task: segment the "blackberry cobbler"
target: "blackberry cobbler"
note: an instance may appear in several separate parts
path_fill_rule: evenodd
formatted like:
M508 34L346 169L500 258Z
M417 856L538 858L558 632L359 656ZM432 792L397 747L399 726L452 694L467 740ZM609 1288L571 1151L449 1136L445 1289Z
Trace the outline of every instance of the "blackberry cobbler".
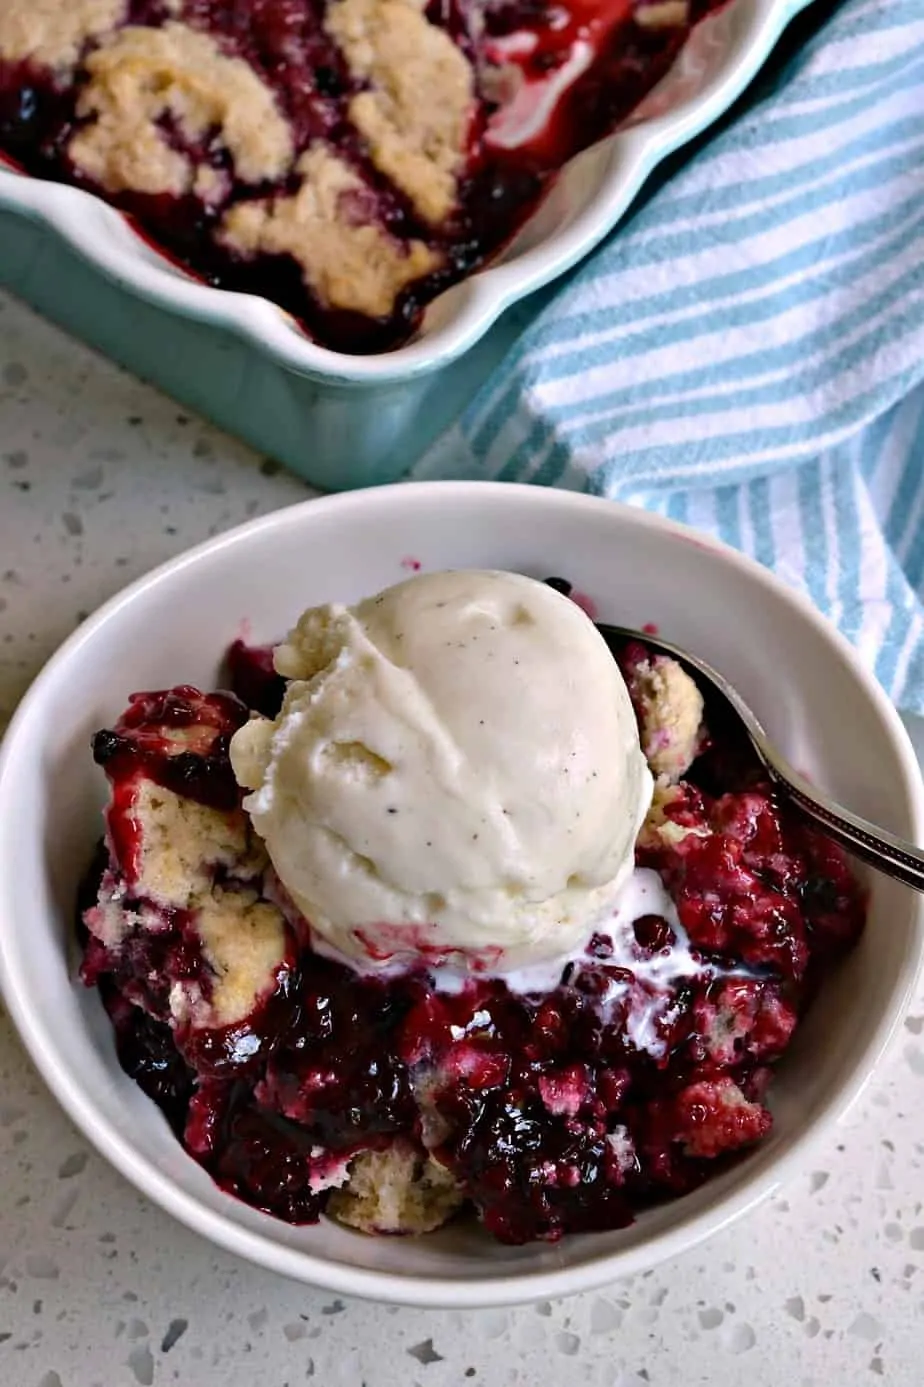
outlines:
M293 313L318 342L360 354L393 347L411 335L428 300L481 264L513 235L564 161L614 128L669 68L696 21L723 0L237 0L3 0L0 10L0 149L34 175L73 182L122 208L176 259L214 285L264 294Z
M618 653L655 789L617 905L558 969L496 972L481 963L462 973L429 956L366 970L321 939L283 886L245 808L228 753L232 737L258 716L274 718L290 683L277 674L270 653L237 643L228 654L232 692L205 694L186 686L135 696L114 728L97 734L93 752L111 784L105 839L82 901L83 980L97 987L111 1019L121 1064L161 1109L185 1147L225 1191L286 1221L308 1224L325 1214L367 1233L423 1233L467 1210L504 1243L627 1226L645 1205L687 1193L769 1133L773 1119L764 1099L773 1070L824 974L857 941L864 924L864 899L840 850L779 803L734 730L705 724L701 693L678 664L631 643Z

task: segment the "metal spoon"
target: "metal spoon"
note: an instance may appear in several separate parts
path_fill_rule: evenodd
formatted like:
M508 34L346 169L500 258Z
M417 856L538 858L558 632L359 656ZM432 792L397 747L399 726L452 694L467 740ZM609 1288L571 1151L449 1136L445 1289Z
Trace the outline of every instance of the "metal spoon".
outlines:
M854 814L814 787L793 767L768 738L759 720L734 687L708 663L660 637L633 628L597 623L597 628L612 650L628 641L639 642L651 650L675 659L696 677L699 684L705 683L713 695L735 714L775 787L824 830L826 834L855 855L883 873L916 890L924 891L924 853L911 843ZM549 578L547 584L568 597L572 585L564 579Z
M917 890L924 891L924 853L912 844L852 813L810 784L786 759L768 738L759 720L734 687L709 664L670 642L636 629L598 623L598 628L609 646L636 640L653 651L672 657L685 667L731 708L744 728L757 755L778 791L785 795L806 815L820 826L828 836L883 873Z

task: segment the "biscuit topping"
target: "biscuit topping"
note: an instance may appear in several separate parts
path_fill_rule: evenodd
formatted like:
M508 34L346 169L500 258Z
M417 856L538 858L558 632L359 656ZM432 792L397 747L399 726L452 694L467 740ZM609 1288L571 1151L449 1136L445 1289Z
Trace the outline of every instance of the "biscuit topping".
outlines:
M473 110L473 72L466 58L447 33L429 22L417 0L337 0L329 9L325 28L341 47L353 75L370 83L368 89L356 95L349 104L349 117L368 143L373 162L409 197L419 214L428 222L439 223L452 210L457 198L457 178L462 167Z
M56 69L68 69L76 63L85 44L111 30L126 14L126 0L70 0L63 4L58 0L5 0L0 7L0 59L15 63L29 61Z
M229 211L223 223L222 241L244 256L264 254L292 256L302 268L305 278L323 305L383 318L393 310L397 297L411 282L438 269L442 258L421 241L398 242L381 226L363 217L364 201L370 196L365 184L349 166L322 145L316 143L300 159L297 167L303 181L295 196L239 204Z
M203 160L184 152L182 145L217 140L229 152L239 178L248 184L278 179L286 172L293 158L292 136L271 91L243 59L226 56L212 37L172 21L159 30L133 26L118 31L86 60L89 82L78 99L77 114L91 121L72 138L68 153L78 169L110 192L133 191L150 194L182 194L193 190ZM172 142L164 125L170 121L181 139Z

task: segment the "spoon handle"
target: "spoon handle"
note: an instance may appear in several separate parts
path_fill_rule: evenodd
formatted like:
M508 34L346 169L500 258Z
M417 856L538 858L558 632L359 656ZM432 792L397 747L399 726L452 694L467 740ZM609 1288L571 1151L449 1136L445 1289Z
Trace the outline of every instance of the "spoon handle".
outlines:
M856 856L889 876L918 891L924 892L924 853L912 844L869 822L814 791L793 768L789 767L776 752L765 744L760 750L778 789L798 807L802 813L814 821L831 837Z

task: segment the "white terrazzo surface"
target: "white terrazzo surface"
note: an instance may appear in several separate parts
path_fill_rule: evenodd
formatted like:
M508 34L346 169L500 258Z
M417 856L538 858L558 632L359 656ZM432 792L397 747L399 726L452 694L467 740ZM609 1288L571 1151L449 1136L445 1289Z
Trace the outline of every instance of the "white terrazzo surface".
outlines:
M280 1279L213 1250L134 1193L76 1134L32 1072L0 1008L0 1384L4 1387L141 1387L179 1382L186 1387L280 1387L311 1381L322 1387L560 1387L697 1387L814 1387L885 1383L917 1387L924 1381L924 995L908 1017L900 1042L863 1102L810 1171L750 1219L661 1270L580 1298L511 1311L415 1312L339 1300ZM0 295L0 726L45 658L86 613L134 576L209 534L308 494L299 483L82 348Z

